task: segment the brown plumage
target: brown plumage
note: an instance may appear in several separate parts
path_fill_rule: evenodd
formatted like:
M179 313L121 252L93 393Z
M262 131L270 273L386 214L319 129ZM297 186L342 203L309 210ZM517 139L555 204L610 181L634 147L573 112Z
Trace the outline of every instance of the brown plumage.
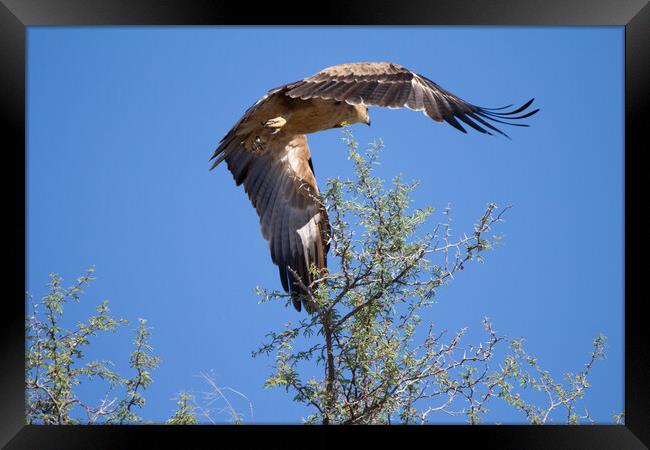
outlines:
M306 299L304 286L310 286L314 280L308 268L314 264L323 274L327 266L330 232L326 211L321 202L305 135L345 124L364 123L370 125L367 106L403 107L422 112L436 121L445 121L465 133L461 122L482 133L507 135L487 121L519 126L528 126L509 122L531 116L539 110L524 112L533 100L513 110L503 111L513 105L501 108L483 108L468 103L445 90L427 78L396 64L388 63L352 63L329 67L308 78L273 89L249 108L221 141L211 159L216 159L211 170L224 160L238 185L242 184L259 216L263 236L268 241L273 262L278 265L283 288L291 294L294 307L300 312L301 301L309 313L313 308Z

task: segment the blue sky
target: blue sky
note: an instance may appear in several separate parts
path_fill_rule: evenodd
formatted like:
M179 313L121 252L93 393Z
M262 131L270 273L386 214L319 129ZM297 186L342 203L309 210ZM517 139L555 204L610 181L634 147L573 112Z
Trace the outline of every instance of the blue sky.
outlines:
M488 315L498 333L526 339L526 349L559 379L564 372L581 370L588 357L592 339L602 332L609 337L608 358L596 365L585 403L596 422L611 422L611 414L623 411L623 138L623 27L550 28L498 27L32 27L28 29L27 290L40 299L49 273L57 272L70 281L94 264L97 276L82 303L69 306L69 323L87 316L98 301L109 298L113 315L129 319L146 318L154 328L152 343L161 359L142 414L147 420L166 420L176 407L172 398L181 390L206 390L196 374L212 370L218 383L244 393L253 403L253 422L293 423L310 413L282 390L262 388L273 358L250 358L266 333L303 316L279 302L259 305L254 286L282 289L252 206L223 165L210 173L208 159L219 140L250 105L272 87L308 76L330 65L358 61L392 61L424 75L472 104L497 107L534 97L541 112L527 121L531 128L504 128L513 140L470 132L466 135L413 111L371 108L372 127L358 126L352 130L362 145L380 137L386 144L378 174L388 178L399 173L422 182L413 196L415 206L437 208L432 224L443 219L440 212L451 203L456 233L468 232L488 202L514 205L497 231L505 235L505 244L487 255L485 264L472 264L440 292L426 319L452 331L469 326L468 343L481 337L481 319ZM316 174L322 188L327 178L352 174L339 129L309 136ZM113 360L125 374L131 335L122 332L95 340L89 357ZM488 419L505 423L524 423L523 415L496 404ZM83 394L91 401L104 392L87 385ZM464 419L437 417L444 422Z

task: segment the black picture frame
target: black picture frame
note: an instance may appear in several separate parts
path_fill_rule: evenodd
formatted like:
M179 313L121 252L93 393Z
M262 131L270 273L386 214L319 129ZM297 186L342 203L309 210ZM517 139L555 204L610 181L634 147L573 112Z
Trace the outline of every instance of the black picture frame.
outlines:
M4 190L9 207L4 221L9 231L4 236L7 243L14 244L4 260L8 261L11 293L3 304L2 347L0 351L0 444L9 449L84 448L148 448L158 439L178 448L194 448L199 441L224 445L229 438L236 438L239 448L260 438L259 433L278 435L277 445L308 445L313 433L323 433L347 440L352 437L385 439L390 437L425 439L433 446L443 439L451 439L455 446L475 445L482 448L517 449L638 449L650 446L650 390L648 386L650 365L642 305L645 299L642 290L635 292L644 269L634 261L641 256L647 221L641 217L644 203L641 179L642 165L638 160L649 147L643 124L647 124L650 71L649 47L650 7L646 0L566 0L422 1L394 2L388 1L322 2L312 13L306 2L247 2L144 0L93 1L85 0L0 0L0 101L3 121ZM514 25L522 26L617 25L625 27L625 389L625 425L561 426L520 426L340 427L264 426L25 426L24 316L25 266L26 211L25 206L25 76L26 27L40 25L259 25L270 24L291 25ZM579 110L580 105L565 105ZM598 114L596 110L581 114Z

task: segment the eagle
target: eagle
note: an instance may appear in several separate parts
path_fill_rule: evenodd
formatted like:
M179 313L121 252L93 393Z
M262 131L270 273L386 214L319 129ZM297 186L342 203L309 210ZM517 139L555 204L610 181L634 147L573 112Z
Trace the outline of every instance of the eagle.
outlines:
M435 121L448 123L465 134L463 124L481 133L507 135L496 127L494 123L522 126L528 125L511 122L534 115L538 110L528 110L534 99L512 110L512 105L499 108L488 108L476 106L461 99L427 78L397 64L386 62L360 62L332 66L304 79L274 88L251 106L221 140L210 160L214 160L210 171L225 160L237 186L242 185L259 217L262 235L268 241L272 262L278 266L282 288L289 294L296 310L301 312L301 303L310 314L314 308L307 294L315 281L310 267L315 266L323 275L326 270L331 231L326 210L321 200L306 135L324 130L360 123L370 125L369 106L409 109L422 112Z

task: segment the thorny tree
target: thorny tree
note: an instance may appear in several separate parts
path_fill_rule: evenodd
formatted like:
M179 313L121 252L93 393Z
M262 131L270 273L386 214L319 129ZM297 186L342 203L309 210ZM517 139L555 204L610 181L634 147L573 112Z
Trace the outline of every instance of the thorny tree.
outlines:
M605 337L600 335L593 342L593 352L583 370L576 374L567 374L566 382L557 382L524 350L521 339L512 339L497 335L487 317L483 322L487 337L477 345L461 344L465 329L449 337L445 331L437 332L422 321L419 314L432 303L437 290L448 282L470 262L480 260L500 237L489 235L508 209L489 204L469 234L452 240L450 210L444 210L446 220L428 233L421 234L420 229L433 212L431 208L412 210L410 196L417 183L404 183L400 177L394 178L389 188L373 172L382 148L380 141L361 154L352 135L347 130L345 140L356 171L353 180L330 179L323 199L332 224L331 252L337 260L337 269L325 274L313 270L315 282L305 287L315 312L295 325L287 324L283 330L269 333L267 341L252 355L275 354L274 373L266 380L267 387L282 386L295 395L294 400L311 406L314 412L304 421L323 424L428 423L435 412L466 416L468 423L477 424L493 399L501 399L522 412L531 424L549 423L554 415L571 424L591 419L587 410L578 412L576 404L589 386L588 375L595 361L604 357ZM263 302L279 298L288 302L287 294L257 288ZM302 374L314 360L323 369L322 376L306 378ZM524 393L531 390L543 394L544 404L524 400ZM496 362L496 348L504 348L505 358Z
M94 278L94 269L90 268L69 287L63 286L63 280L58 274L51 274L47 292L38 303L27 293L26 340L26 423L31 424L61 425L76 424L152 424L138 414L145 404L144 391L148 389L153 381L151 373L161 362L151 346L151 329L143 318L138 320L133 341L134 348L127 357L133 375L125 378L113 370L114 362L107 360L89 360L87 356L95 337L108 332L116 332L129 321L112 317L106 299L96 306L96 313L71 327L64 313L67 302L81 302L85 289ZM177 408L166 424L195 424L201 421L212 424L224 421L222 413L226 413L231 423L241 423L245 418L253 420L253 406L245 395L235 389L217 384L215 376L210 372L201 372L199 376L209 388L198 392L199 396L181 390L176 397ZM248 414L239 413L230 398L231 394L243 398L248 404ZM86 400L97 396L97 393L88 394L88 385L100 395L100 400ZM83 396L80 392L82 385L87 387Z
M151 371L157 367L160 361L149 344L150 330L144 319L139 319L133 342L135 348L129 356L129 365L134 373L132 377L126 378L111 370L111 361L87 361L84 353L93 337L105 332L112 332L129 321L111 317L107 300L96 307L97 314L69 329L65 328L62 322L66 302L80 300L84 288L93 278L92 267L70 287L64 287L62 278L56 274L50 274L49 291L38 304L28 295L30 312L26 319L27 346L26 351L26 419L28 424L56 424L61 425L83 423L123 424L142 422L136 412L145 402L142 392L152 383ZM76 387L83 381L102 381L107 384L106 393L98 405L86 403L78 396Z

